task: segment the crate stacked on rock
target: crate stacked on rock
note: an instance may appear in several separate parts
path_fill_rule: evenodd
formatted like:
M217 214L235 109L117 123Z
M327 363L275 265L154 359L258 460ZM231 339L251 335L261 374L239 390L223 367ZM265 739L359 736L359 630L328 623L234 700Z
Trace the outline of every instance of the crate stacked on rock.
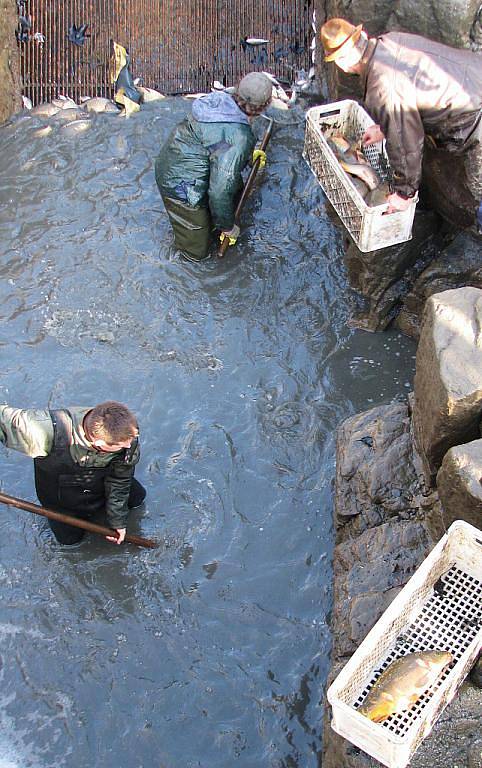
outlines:
M481 606L482 602L482 531L458 519L434 548L366 637L352 657L329 688L327 698L332 707L332 727L339 734L390 768L404 768L423 739L427 736L440 714L453 697L477 658L482 642ZM390 716L381 723L374 722L357 710L384 670L395 660L409 653L430 650L448 651L452 656L452 662L437 682L420 697L410 709Z
M406 210L386 215L387 204L368 206L343 168L326 140L335 134L342 134L350 143L359 141L368 127L374 124L372 119L356 101L345 100L308 109L306 120L305 141L303 155L346 228L361 251L367 252L404 242L410 239L417 198L419 197L415 196ZM382 182L391 180L390 166L383 142L363 147L363 153L366 159L379 176Z

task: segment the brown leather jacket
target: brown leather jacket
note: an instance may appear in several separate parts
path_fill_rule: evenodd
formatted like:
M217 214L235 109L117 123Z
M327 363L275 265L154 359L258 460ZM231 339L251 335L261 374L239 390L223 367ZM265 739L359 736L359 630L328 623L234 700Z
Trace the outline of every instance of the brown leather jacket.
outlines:
M424 135L430 136L437 146L448 150L465 152L477 138L475 129L481 117L482 101L482 57L477 53L464 49L456 49L413 34L393 32L369 40L363 57L361 74L365 97L365 107L375 122L379 123L387 141L387 150L394 177L394 190L410 197L420 185Z

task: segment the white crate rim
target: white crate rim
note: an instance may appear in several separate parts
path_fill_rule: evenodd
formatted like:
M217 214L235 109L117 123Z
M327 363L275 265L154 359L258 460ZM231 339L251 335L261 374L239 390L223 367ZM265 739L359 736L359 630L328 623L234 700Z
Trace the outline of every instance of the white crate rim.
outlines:
M462 644L459 639L450 637L441 638L439 643L435 640L430 640L430 645L436 647L428 648L423 638L419 638L420 628L414 625L421 622L419 615L414 623L406 630L405 634L412 632L412 637L405 643L411 647L408 653L424 650L437 650L448 651L452 653L454 660L447 671L442 675L434 686L425 693L409 711L389 718L379 725L403 739L413 725L415 720L431 698L436 690L440 687L454 665L463 655L477 636L477 629L475 625ZM445 600L436 595L432 596L422 609L422 613L434 612L439 608L439 616L434 620L441 624L446 620L450 621L448 614L459 616L463 614L466 604L470 601L475 599L477 593L482 595L482 582L475 583L475 579L454 566L442 578L447 587ZM380 673L374 675L353 705L358 708L368 692L383 671L390 663L406 654L401 652L403 648L401 643L398 651L395 646L379 666ZM405 725L400 724L403 720L407 721ZM471 586L468 582L474 582ZM441 630L437 625L437 631ZM456 614L451 613L455 610Z
M370 750L370 743L364 744L362 736L353 739L351 729L344 724L337 731L386 765L403 766L432 726L435 718L449 701L444 699L446 688L455 689L456 682L461 681L470 668L482 642L482 627L475 625L472 637L468 638L456 659L431 690L420 698L415 707L423 700L423 706L418 714L393 716L383 723L375 723L359 713L355 707L360 705L366 693L378 676L377 671L389 665L387 659L393 649L388 642L379 655L379 660L370 674L366 676L365 684L358 689L358 695L350 697L350 704L341 697L341 693L357 673L359 665L363 662L366 652L375 641L384 636L393 625L396 614L396 608L410 593L417 594L417 585L426 573L432 573L440 561L441 556L450 541L455 541L456 537L469 537L480 546L477 563L478 569L482 563L482 532L463 521L455 521L444 536L415 572L409 581L368 634L327 691L327 697L334 710L339 711L339 719L346 717L346 723L358 724L364 733L367 743L372 736L378 747ZM473 592L466 598L475 600L482 594L482 571L481 580L457 566L456 570L473 583ZM402 734L390 730L390 723L405 718L410 721ZM430 724L414 746L414 741L425 722ZM454 566L443 573L443 579L453 578ZM422 608L435 609L428 603L433 602L431 594L430 599L424 601ZM389 756L390 744L393 753L399 751L400 759ZM405 624L405 631L409 630L415 615ZM455 650L440 646L438 650ZM382 743L386 742L386 756ZM422 646L415 650L424 650ZM394 658L404 654L398 653Z
M389 180L390 172L390 166L388 157L385 147L385 142L379 142L379 143L362 148L362 152L370 165L379 174L382 181ZM325 132L321 130L316 122L315 115L320 118L323 114L322 109L326 111L326 107L313 107L308 110L306 116L306 121L310 123L316 134L323 140L325 147L329 152L334 162L339 165L338 160L326 139ZM373 124L373 121L360 105L357 104L358 112L359 119L362 126L358 132L358 136L348 136L352 141L362 137L364 130ZM345 100L330 104L331 109L341 109L350 104L356 104L350 100ZM356 188L352 185L360 200L363 204L364 209L369 209L381 206L368 206L361 196ZM343 173L350 182L350 175L343 171ZM383 157L383 163L378 159Z

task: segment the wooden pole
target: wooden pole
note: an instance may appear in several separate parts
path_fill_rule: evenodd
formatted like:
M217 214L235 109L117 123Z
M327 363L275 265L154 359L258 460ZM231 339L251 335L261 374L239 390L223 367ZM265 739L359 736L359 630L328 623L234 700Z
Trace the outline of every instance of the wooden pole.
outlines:
M254 183L254 181L257 175L261 159L257 158L252 167L235 211L234 222L238 226L242 209ZM270 123L264 135L259 148L264 152L270 140L274 121L270 118L268 118ZM222 242L218 251L218 258L223 258L229 246L229 240L226 236Z
M28 511L71 526L83 529L89 532L103 536L116 536L116 530L96 524L83 519L74 517L57 512L18 498L0 492L0 502L12 506ZM155 548L159 546L155 541L134 535L126 534L124 541L130 543L140 546L150 548Z

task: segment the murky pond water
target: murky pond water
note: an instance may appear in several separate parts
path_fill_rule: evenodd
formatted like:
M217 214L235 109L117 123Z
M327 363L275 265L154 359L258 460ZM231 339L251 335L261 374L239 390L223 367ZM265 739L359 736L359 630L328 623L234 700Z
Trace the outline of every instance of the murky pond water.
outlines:
M132 529L163 542L158 550L121 549L89 536L75 549L57 546L42 519L16 509L0 507L0 767L204 768L313 768L320 763L322 702L330 645L332 498L335 426L346 415L405 394L413 376L414 344L395 333L370 335L349 330L350 302L341 255L342 234L327 215L324 196L301 157L303 123L276 126L264 179L245 211L243 236L225 260L193 265L174 258L165 214L154 182L153 163L160 141L191 106L187 100L173 99L147 106L130 120L99 114L88 132L70 138L55 123L51 135L37 139L38 119L20 119L0 129L0 285L1 343L0 398L18 407L87 405L113 398L127 403L140 418L142 453L137 475L148 489L147 508L132 521ZM13 495L35 500L31 460L1 448L1 489Z

